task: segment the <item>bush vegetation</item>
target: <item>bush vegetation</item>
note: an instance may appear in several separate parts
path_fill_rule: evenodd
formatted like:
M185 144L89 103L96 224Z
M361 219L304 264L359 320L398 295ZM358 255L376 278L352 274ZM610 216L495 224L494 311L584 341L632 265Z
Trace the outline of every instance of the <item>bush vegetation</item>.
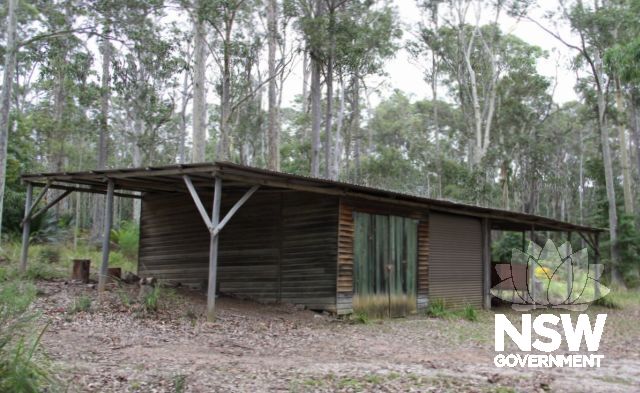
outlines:
M37 314L31 310L31 305L36 295L36 287L29 281L14 278L7 280L5 275L0 281L0 391L5 392L26 393L46 391L55 391L58 385L40 349L40 340L45 329L37 326L36 320Z

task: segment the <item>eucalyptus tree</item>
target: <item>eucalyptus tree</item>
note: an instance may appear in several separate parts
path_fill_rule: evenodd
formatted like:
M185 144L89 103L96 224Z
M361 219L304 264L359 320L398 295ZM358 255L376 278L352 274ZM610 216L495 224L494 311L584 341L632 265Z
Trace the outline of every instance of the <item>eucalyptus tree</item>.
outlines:
M231 122L234 111L250 97L245 95L238 97L234 84L238 79L234 74L234 62L238 61L242 52L247 45L251 45L255 31L254 16L253 11L258 4L257 0L216 0L203 2L200 11L203 18L213 31L213 38L207 43L209 51L218 67L221 75L219 87L220 105L219 134L217 149L217 158L224 160L230 159L233 139L231 133ZM256 93L253 89L250 96Z
M277 101L276 61L278 34L278 17L279 9L277 0L266 0L267 22L268 60L268 76L269 78L268 87L268 156L267 165L269 169L276 170L280 170L280 155L279 151L280 141L280 135L278 115L279 107Z
M493 3L467 0L463 1L448 1L433 0L418 3L430 12L441 12L440 16L431 16L436 21L442 20L442 25L435 23L430 26L423 26L418 33L416 48L422 47L431 51L432 63L434 56L440 59L442 72L451 82L457 98L465 113L470 133L469 138L473 143L469 145L469 160L475 166L479 165L489 149L492 142L491 132L495 114L496 99L498 92L498 82L508 67L508 54L501 45L503 35L497 23L504 10L504 2ZM481 21L489 15L490 23L483 25ZM447 9L437 8L441 2Z
M614 172L610 141L610 133L607 115L609 89L611 80L610 75L607 75L604 60L605 53L611 42L611 25L603 22L611 22L608 10L599 7L599 2L595 2L593 7L587 6L580 0L570 4L561 3L560 14L570 25L572 30L578 35L579 39L578 43L573 43L542 23L532 18L528 18L569 48L577 52L577 66L587 71L595 91L598 127L602 152L602 160L605 174L604 178L607 195L610 249L610 255L612 263L611 276L614 285L624 285L618 269L619 260L618 233L618 219Z
M17 41L16 37L17 27L17 0L7 0L7 19L6 42L2 90L0 98L0 232L1 230L2 215L4 200L8 144L9 128L9 117L14 74L16 63Z
M381 73L384 60L393 55L398 48L398 40L401 34L396 13L388 1L362 0L354 1L320 0L315 1L299 0L298 5L300 16L298 25L305 41L305 50L309 53L311 65L311 117L312 121L311 144L311 174L317 176L320 172L320 141L322 120L324 116L324 176L335 180L339 175L339 159L342 154L342 132L351 133L353 127L360 128L360 85L366 76ZM354 95L348 99L355 110L350 127L344 125L344 117L346 86L344 79L349 79L349 89ZM338 101L338 124L334 124L335 111L334 82L336 76L340 82L341 92ZM326 90L324 109L321 104L322 93L321 84L323 74ZM360 148L360 138L353 138L356 142L356 162L359 162ZM351 143L345 143L345 148L351 149ZM350 142L352 138L348 135L346 140Z
M365 83L367 78L373 75L384 76L384 67L387 60L394 56L399 48L399 42L402 35L396 10L386 1L360 1L351 3L339 14L335 54L336 71L340 81L349 80L349 85L341 87L341 96L348 89L348 100L350 104L350 124L342 128L345 135L341 138L340 131L336 129L336 141L345 140L344 147L344 157L348 167L352 158L352 151L355 170L354 175L358 178L361 154L363 153L361 125L361 86ZM331 162L330 171L331 178L337 178L340 171L339 158L343 153L337 148ZM343 112L344 106L340 104L339 119L344 116ZM344 103L343 95L340 102ZM337 147L342 147L337 142Z

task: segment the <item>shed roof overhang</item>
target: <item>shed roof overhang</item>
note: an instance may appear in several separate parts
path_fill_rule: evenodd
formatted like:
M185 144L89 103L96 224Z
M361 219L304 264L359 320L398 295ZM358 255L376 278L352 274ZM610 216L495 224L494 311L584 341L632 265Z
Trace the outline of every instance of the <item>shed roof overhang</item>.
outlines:
M225 162L216 162L133 168L113 169L78 172L40 173L22 175L23 181L31 183L35 186L44 186L48 184L50 189L58 189L103 194L107 192L108 181L112 180L117 191L114 195L122 197L140 198L140 193L152 192L189 193L183 177L188 176L199 190L213 191L214 185L213 178L218 177L224 181L226 190L233 189L245 190L253 185L260 185L264 189L284 189L304 191L329 195L359 198L431 210L490 219L492 229L515 231L541 230L560 231L574 231L584 233L598 233L604 229L574 224L536 215L478 206L402 193L349 183L272 171Z

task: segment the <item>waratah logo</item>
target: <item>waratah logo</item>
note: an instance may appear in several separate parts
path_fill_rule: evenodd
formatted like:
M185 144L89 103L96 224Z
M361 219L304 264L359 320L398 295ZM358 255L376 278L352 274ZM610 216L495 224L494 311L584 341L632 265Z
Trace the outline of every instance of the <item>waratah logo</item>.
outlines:
M562 308L574 311L584 311L590 303L604 296L609 293L609 289L599 282L603 269L602 264L588 264L588 253L586 248L572 253L571 245L567 242L558 247L549 239L543 248L531 241L526 252L513 248L511 264L497 264L496 269L501 281L491 289L492 295L511 303L514 310L525 311L534 308Z

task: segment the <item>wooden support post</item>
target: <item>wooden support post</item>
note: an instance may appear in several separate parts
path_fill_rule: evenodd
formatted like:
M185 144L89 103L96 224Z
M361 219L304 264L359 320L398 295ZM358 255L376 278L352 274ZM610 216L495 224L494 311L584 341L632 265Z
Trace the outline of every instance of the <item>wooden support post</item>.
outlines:
M109 178L108 182L105 207L104 216L104 224L102 244L102 263L100 268L98 289L101 293L105 288L108 276L108 270L110 247L110 235L113 218L113 201L115 184L113 180Z
M566 280L567 290L567 297L569 302L571 297L573 284L573 262L570 257L572 253L572 248L571 243L572 233L570 230L567 234L567 241L569 244L567 251L569 253L568 258L565 263L570 263L566 270L567 274Z
M28 253L30 230L31 219L30 218L30 213L32 208L33 188L33 183L27 183L27 189L25 203L25 213L23 225L22 242L21 254L20 263L20 271L24 273L27 267Z
M600 260L599 239L599 232L594 233L594 260L595 264L600 264ZM600 284L599 279L600 281L601 276L595 280L594 287L594 299L599 299L601 296L600 288ZM601 268L601 272L605 271L603 270L605 269Z
M535 303L536 284L535 277L535 273L536 263L535 263L530 266L529 273L530 279L529 294L533 303ZM532 224L530 231L530 241L535 244L535 228ZM535 309L536 307L534 304L533 308Z
M482 256L483 266L483 308L488 310L491 309L491 296L490 292L491 286L491 270L492 266L491 259L491 227L488 218L482 218L482 238L483 252Z
M522 231L522 252L525 253L527 252L526 243L526 232L524 231Z
M207 319L211 322L215 320L215 303L216 289L217 269L218 247L218 234L212 231L210 235L209 271L209 275L207 297ZM221 200L222 181L219 177L215 177L214 189L213 206L211 216L211 224L214 229L219 223Z

